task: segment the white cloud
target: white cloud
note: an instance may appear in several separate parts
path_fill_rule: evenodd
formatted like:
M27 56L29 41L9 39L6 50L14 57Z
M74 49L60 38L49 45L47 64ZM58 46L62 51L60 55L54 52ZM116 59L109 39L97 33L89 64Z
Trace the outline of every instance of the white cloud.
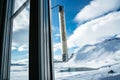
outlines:
M120 32L120 11L118 12L114 12L110 13L107 15L97 19L92 20L86 23L79 26L69 38L68 41L68 45L69 49L71 47L79 46L80 47L86 44L91 44L96 42L96 40L102 37L109 36L116 34L119 34Z
M17 48L14 46L12 46L12 50L16 50Z
M28 29L29 25L29 10L28 12L25 8L18 16L17 15L13 21L13 32L23 29Z
M29 11L25 8L19 15L14 18L13 23L13 31L12 46L12 50L15 50L16 47L18 50L19 51L23 51L28 50L28 47L23 46L26 45L30 44L29 43ZM18 0L16 1L15 2L15 10L19 8L26 0Z
M115 11L120 8L120 0L95 0L91 1L89 5L86 6L76 15L75 20L79 22L82 21L80 22L90 20L105 14L106 13L110 12L111 11Z
M20 51L28 51L28 45L23 45L19 47L18 50L18 51L22 52Z
M56 50L61 49L61 44L59 43L54 42L54 41L59 39L60 35L60 31L58 26L56 26L52 25L52 34L53 46L53 51L56 52Z
M60 37L60 34L59 33L54 35L57 37Z
M54 60L58 60L61 61L62 59L62 55L54 55Z
M59 49L61 49L61 43L57 43L53 45L53 50L54 52Z
M51 29L52 27L51 31L52 29L52 36L55 36L53 38L61 36L60 35L60 30L58 26L56 26L52 25Z
M14 32L13 34L12 45L12 50L24 51L28 51L29 38L29 34L28 30L24 29L23 30L19 30Z

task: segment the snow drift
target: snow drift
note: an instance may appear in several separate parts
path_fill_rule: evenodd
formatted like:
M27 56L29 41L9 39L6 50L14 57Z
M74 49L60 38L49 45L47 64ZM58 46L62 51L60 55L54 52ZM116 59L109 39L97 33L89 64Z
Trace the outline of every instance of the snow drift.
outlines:
M74 57L66 64L75 64L71 66L80 66L78 65L82 66L79 64L89 64L85 66L87 66L94 67L92 66L97 67L95 66L100 67L104 65L111 64L118 62L120 62L120 38L118 37L111 37L111 38L103 40L102 42L97 43L93 45L86 45L82 47L82 48L78 50L78 52L74 54ZM93 65L90 65L91 64Z

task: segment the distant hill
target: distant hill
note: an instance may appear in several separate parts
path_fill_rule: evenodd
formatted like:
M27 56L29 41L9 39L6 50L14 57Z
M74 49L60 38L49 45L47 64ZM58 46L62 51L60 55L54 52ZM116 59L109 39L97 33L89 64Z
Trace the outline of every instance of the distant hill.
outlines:
M102 41L102 42L97 43L93 45L86 45L84 46L80 49L78 51L68 63L73 63L79 65L79 63L88 63L92 62L91 63L93 62L97 64L97 63L99 64L100 62L102 66L102 64L104 65L106 63L112 63L120 61L120 38L115 36L113 37L111 37Z

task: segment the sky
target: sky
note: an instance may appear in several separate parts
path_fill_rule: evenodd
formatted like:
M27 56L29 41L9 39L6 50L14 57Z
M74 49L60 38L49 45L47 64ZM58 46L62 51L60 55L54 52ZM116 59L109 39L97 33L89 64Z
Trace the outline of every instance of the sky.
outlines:
M71 53L75 53L78 49L87 44L93 44L98 42L104 39L104 37L108 37L117 34L120 36L120 0L51 0L51 8L55 6L56 5L60 5L64 6L65 16L66 25L67 39L68 50L69 56ZM28 38L29 32L29 6L26 7L14 20L13 26L13 30L12 49L12 63L28 63L28 48L29 36ZM61 48L60 37L59 24L58 13L58 9L57 7L51 10L52 14L51 24L52 30L53 49L54 57L56 59L61 59ZM15 0L15 11L27 0Z
M75 16L76 16L80 9L82 9L85 5L89 4L90 0L85 0L87 1L81 0L75 0L77 1L71 0L52 0L51 3L51 7L53 7L57 5L61 5L64 6L65 15L66 29L67 34L65 35L67 35L67 39L72 35L74 31L77 27L77 25L78 25L76 21L74 21ZM58 7L54 8L50 11L52 11L52 30L53 34L52 32L53 40L53 46L57 47L60 49L55 48L53 48L58 50L56 51L57 50L53 51L55 56L55 57L59 58L57 57L59 56L60 59L61 57L61 53L62 55L61 50L59 45L60 43L60 32L59 28L60 30L59 24L59 20ZM69 49L69 52L71 52L70 54L75 50L73 49L77 47L73 47ZM58 56L57 56L55 55L58 55Z
M12 57L11 55L12 60L10 61L15 62L19 60L25 59L25 61L27 57L28 59L28 43L29 39L28 41L29 37L29 13L28 9L26 9L30 6L28 4L27 8L26 7L13 21L13 28L12 43ZM15 0L15 5L14 12L23 4L26 0Z
M69 56L71 53L75 53L78 49L87 44L93 44L98 42L104 39L104 37L107 37L112 36L116 34L119 36L120 32L119 29L120 31L120 0L52 0L52 7L58 4L64 6L65 15L66 25L67 38L68 52ZM55 58L61 58L61 48L60 37L59 24L58 13L58 9L57 7L53 9L52 10L52 28L53 32L52 37L53 35L53 40L54 52Z

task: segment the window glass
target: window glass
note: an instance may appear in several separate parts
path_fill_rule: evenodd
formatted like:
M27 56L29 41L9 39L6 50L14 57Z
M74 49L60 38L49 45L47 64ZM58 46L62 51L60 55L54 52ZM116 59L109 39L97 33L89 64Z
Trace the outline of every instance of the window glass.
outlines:
M28 54L29 52L28 51L29 45L28 47L29 43L29 6L26 6L26 7L23 11L19 13L19 15L14 18L13 21L13 30L12 41L11 60L11 64L10 79L13 80L28 80L28 74L29 76L28 72L28 68L29 70L28 65L29 60L28 58L29 54ZM17 2L21 3L20 4L22 3L21 0Z
M120 65L120 15L120 0L51 0L51 5L52 31L52 35L54 59L54 70L55 80L116 80L120 79L120 69L119 71Z
M23 4L26 0L12 0L16 2L15 3L14 12L18 10Z

